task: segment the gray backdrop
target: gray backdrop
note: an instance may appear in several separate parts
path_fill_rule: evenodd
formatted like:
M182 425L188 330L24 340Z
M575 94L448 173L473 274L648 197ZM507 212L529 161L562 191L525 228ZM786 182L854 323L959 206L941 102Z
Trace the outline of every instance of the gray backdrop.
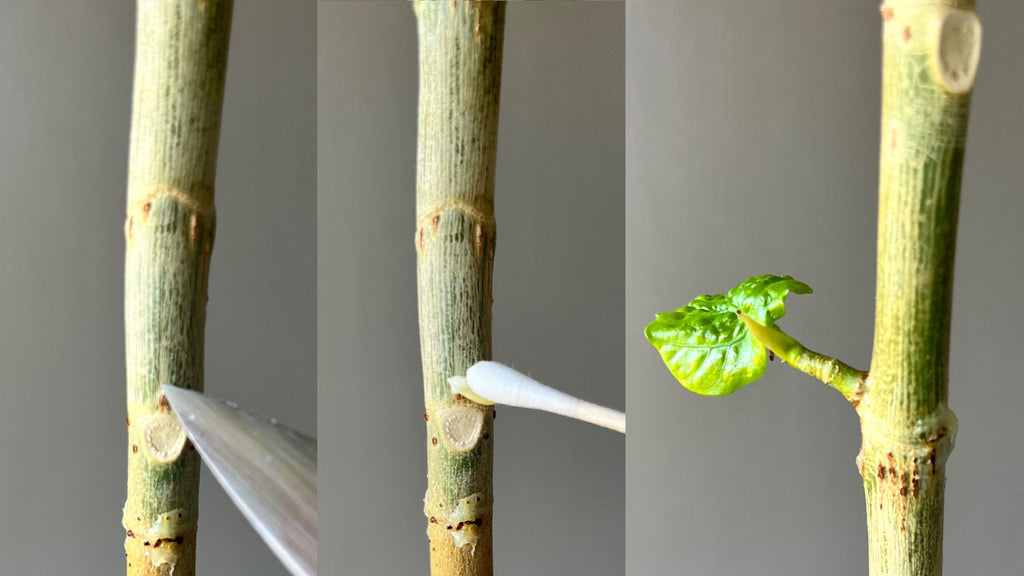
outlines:
M408 3L326 3L320 3L318 23L318 368L320 411L320 565L324 574L423 574L429 559L421 501L426 487L425 427L417 318L414 237L417 80L417 42L414 16ZM493 347L495 359L528 371L542 381L603 404L623 409L624 195L624 4L515 4L507 10L495 199L498 237L494 276ZM503 574L563 574L620 575L624 572L624 440L620 434L548 414L499 407L496 424L494 531L496 572Z
M676 309L698 294L722 292L755 273L789 274L812 285L815 295L790 297L785 328L810 347L868 368L873 331L880 92L881 26L877 2L828 1L720 2L629 0L627 12L627 399L630 427L627 443L627 562L629 574L864 574L868 570L862 487L854 463L861 439L856 415L838 393L776 361L763 379L726 398L702 398L680 387L642 334L656 312ZM949 574L1019 574L1024 528L1024 444L1020 416L1024 400L1019 374L1020 286L1024 285L1024 200L1019 191L1024 122L1019 104L1024 65L1020 57L1024 7L1019 2L979 1L984 30L982 60L974 96L963 186L954 306L949 405L960 418L960 431L948 467L944 566Z
M124 571L122 508L125 497L126 454L123 313L124 224L134 45L134 2L112 0L84 2L2 2L0 15L0 191L0 394L0 574L118 574ZM211 269L207 330L206 392L244 404L310 433L316 432L315 359L315 6L313 2L245 1L236 4L230 51L217 183L218 228ZM201 574L242 575L286 573L205 469L201 486L198 569Z

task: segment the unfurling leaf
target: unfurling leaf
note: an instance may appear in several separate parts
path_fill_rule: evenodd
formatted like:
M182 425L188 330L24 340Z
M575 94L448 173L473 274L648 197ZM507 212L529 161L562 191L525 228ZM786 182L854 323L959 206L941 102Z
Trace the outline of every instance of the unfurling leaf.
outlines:
M737 313L741 312L761 324L770 328L785 314L784 302L789 293L806 294L813 292L809 286L788 276L762 275L750 278L724 295L699 296L684 307L672 312L661 313L645 328L646 337L656 348L672 374L688 389L699 394L711 396L726 395L759 378L764 372L766 364L765 345L752 335Z

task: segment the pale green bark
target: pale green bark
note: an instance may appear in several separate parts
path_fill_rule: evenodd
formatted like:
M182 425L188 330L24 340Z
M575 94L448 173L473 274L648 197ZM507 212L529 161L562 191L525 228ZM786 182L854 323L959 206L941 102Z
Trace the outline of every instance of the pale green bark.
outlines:
M876 320L872 366L858 411L862 422L863 445L858 460L864 484L869 535L870 573L874 576L937 576L941 573L944 467L956 430L956 418L947 406L948 356L957 211L969 106L981 37L973 0L889 0L881 7L884 24L883 99Z
M432 575L492 575L492 473L493 409L452 394L447 379L464 373L474 362L491 358L491 284L495 237L493 195L505 4L488 2L418 2L414 5L418 19L420 83L417 167L417 220L416 239L420 328L427 427L428 485L424 501Z
M231 0L139 0L137 10L137 32L126 224L125 307L128 429L128 489L123 518L127 574L190 576L194 573L198 498L199 460L158 388L164 382L199 391L203 390L203 352L209 266L215 228L214 179L232 4Z

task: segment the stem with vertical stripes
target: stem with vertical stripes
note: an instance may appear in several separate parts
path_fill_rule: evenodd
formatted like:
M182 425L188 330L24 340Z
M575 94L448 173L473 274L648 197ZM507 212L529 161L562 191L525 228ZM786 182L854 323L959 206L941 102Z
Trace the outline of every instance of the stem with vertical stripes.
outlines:
M417 226L415 238L417 257L419 316L426 413L428 476L424 507L430 551L431 575L485 576L492 574L492 475L493 409L452 393L447 378L463 373L477 361L491 359L491 284L495 239L493 196L505 4L501 2L415 2L418 25L420 79L417 166Z
M190 576L194 574L200 462L159 388L163 382L198 391L203 390L203 352L209 266L215 228L214 181L232 4L231 0L183 2L176 0L138 0L137 30L126 222L125 307L128 446L128 487L123 519L128 576L159 575Z
M952 450L957 420L946 404L954 256L959 194L970 100L980 48L981 30L972 0L887 0L881 9L884 22L883 98L875 335L871 369L858 411L861 417L863 442L858 459L865 490L871 576L940 576L942 564L942 534L945 461Z

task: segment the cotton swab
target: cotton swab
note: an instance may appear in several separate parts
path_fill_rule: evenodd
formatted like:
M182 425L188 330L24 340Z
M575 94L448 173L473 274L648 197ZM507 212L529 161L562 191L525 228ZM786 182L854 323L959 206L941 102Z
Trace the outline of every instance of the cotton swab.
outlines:
M487 405L498 404L541 410L584 421L625 434L625 413L582 400L545 385L507 366L491 361L481 361L470 367L464 376L454 376L448 379L453 391L478 403Z

